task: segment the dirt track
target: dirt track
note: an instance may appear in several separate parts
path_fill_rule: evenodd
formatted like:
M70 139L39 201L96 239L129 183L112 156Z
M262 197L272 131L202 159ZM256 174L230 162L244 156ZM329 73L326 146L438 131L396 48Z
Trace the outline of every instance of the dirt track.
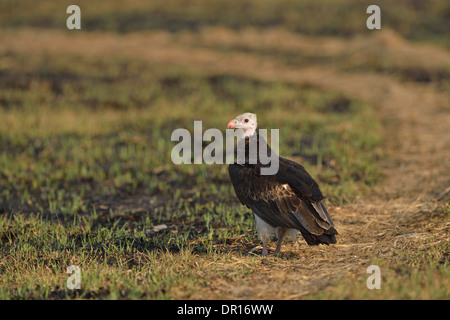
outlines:
M384 31L367 39L355 39L348 41L329 39L317 40L290 35L276 30L266 34L247 32L240 34L218 29L198 34L184 34L170 35L165 33L137 34L126 36L107 34L76 35L47 31L18 31L0 35L0 50L82 54L89 55L115 54L136 57L156 63L175 63L205 70L214 70L232 74L243 74L263 80L276 79L301 85L313 85L357 97L370 103L379 109L387 139L384 144L385 159L380 160L384 177L369 195L357 198L352 204L342 207L330 207L330 212L340 233L337 246L308 248L304 243L285 245L282 257L265 259L261 264L261 271L246 278L245 284L234 281L218 281L210 288L212 297L291 299L299 298L332 284L339 278L365 279L366 268L378 258L395 264L396 259L403 259L405 253L428 249L434 245L450 242L450 222L443 214L450 197L450 95L432 76L450 65L450 53L432 46L409 43L390 31ZM292 66L282 65L262 56L257 57L237 51L225 53L213 50L225 46L264 51L276 46L281 50L297 52L306 57L318 55L328 58L329 63ZM390 74L381 72L357 72L368 61L381 65L386 64L393 70ZM423 70L429 74L429 81L408 77L408 70ZM238 266L246 262L236 260ZM288 259L295 254L298 259Z

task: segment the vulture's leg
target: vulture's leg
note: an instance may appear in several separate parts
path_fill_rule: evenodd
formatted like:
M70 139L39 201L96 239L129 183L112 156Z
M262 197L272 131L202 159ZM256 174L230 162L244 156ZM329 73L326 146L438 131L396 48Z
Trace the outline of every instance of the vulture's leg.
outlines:
M274 228L265 222L255 214L254 214L257 226L258 233L263 243L262 257L268 254L268 247L270 235L274 233Z
M268 241L269 239L265 237L264 239L263 237L263 245L262 256L266 256L268 253Z
M278 237L276 249L274 253L274 255L276 255L280 252L282 243L284 239L286 236L287 229L283 228L278 228L277 231L277 239Z
M276 250L274 251L274 255L276 255L280 252L283 239L282 241L281 237L279 240L278 238Z

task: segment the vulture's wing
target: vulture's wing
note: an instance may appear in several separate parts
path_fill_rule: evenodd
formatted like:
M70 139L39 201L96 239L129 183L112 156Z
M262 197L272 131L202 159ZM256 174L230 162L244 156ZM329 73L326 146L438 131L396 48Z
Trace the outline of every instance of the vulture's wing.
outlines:
M332 224L331 219L323 219L329 214L316 211L315 207L325 210L323 206L319 201L314 207L308 199L315 197L320 201L323 197L318 188L317 184L301 166L302 170L288 163L282 164L284 161L280 157L280 166L279 175L281 172L281 178L276 175L259 175L259 166L233 164L229 166L229 174L237 196L241 202L248 207L263 220L267 223L275 227L294 228L300 230L308 244L331 243L335 242L334 234L338 234ZM294 177L289 177L289 174L293 170ZM289 181L282 182L286 176ZM295 176L297 171L303 174ZM290 185L291 180L296 189ZM305 196L298 195L305 193ZM289 170L285 172L281 171Z
M323 200L323 196L316 181L312 178L303 166L293 161L280 157L279 158L279 169L276 176L280 183L285 184L289 184L294 191L301 197L307 199L312 202L317 202Z
M303 166L290 160L279 157L279 170L276 176L279 182L283 184L288 184L299 197L306 200L313 207L313 211L318 214L323 221L328 223L333 228L335 228L330 216L323 203L323 196L316 181L312 178ZM337 234L336 230L333 231Z

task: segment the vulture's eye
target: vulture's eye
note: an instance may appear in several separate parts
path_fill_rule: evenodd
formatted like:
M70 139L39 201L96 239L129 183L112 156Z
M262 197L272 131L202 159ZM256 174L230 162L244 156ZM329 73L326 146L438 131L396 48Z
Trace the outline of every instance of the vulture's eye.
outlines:
M245 119L244 122L248 123L249 121L249 119Z

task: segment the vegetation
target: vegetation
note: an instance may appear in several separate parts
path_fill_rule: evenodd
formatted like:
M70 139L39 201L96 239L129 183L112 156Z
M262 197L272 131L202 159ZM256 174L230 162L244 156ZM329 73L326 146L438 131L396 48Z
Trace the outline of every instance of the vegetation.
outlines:
M403 59L391 55L370 57L360 65L355 65L348 52L324 53L320 45L297 34L336 37L344 48L348 43L345 38L360 33L365 4L354 5L349 1L325 1L320 4L286 1L216 1L211 6L204 1L151 2L134 0L125 6L116 0L96 5L81 1L84 33L77 33L75 42L68 32L52 33L65 25L67 3L50 1L0 2L0 26L5 30L0 41L9 45L0 47L0 299L119 299L184 299L229 298L232 291L237 298L448 298L448 206L434 208L419 218L436 228L442 220L444 227L433 240L432 235L417 239L416 247L406 240L404 248L389 251L399 259L387 259L364 246L374 217L371 213L355 216L352 209L358 198L369 195L382 181L383 167L394 160L386 152L386 119L379 112L379 104L363 94L345 91L322 82L328 74L300 82L289 70L304 72L305 64L345 73L384 77L394 69L397 82L420 82L408 73ZM342 246L310 248L303 244L276 257L260 258L253 214L239 203L229 181L226 165L174 165L170 158L172 148L171 133L179 127L193 132L193 120L203 120L203 128L225 129L227 121L244 112L257 112L260 128L280 128L280 154L303 164L320 185L338 225ZM393 3L385 21L407 38L447 45L444 35L449 11L448 2L434 1L415 6L410 0ZM357 262L350 268L346 263L357 255L366 263L375 261L383 270L387 288L382 294L366 290L364 273L350 277L341 270L356 268ZM414 66L438 76L428 79L443 93L449 87L448 64ZM272 289L246 295L246 286L253 286L261 274L271 274L275 271L280 278L273 278ZM69 290L66 286L68 265L79 265L82 273L82 290ZM261 33L281 30L280 42L299 45L300 50L259 42ZM325 284L313 274L305 287L299 271L321 270L332 279ZM117 52L108 47L112 43L121 43L131 50ZM291 277L294 293L283 286L282 276ZM348 230L352 224L361 235L356 241ZM306 42L318 47L309 53L300 47ZM272 74L264 77L261 66L268 64ZM55 39L56 46L41 45L49 39ZM325 261L328 271L320 269L321 259ZM426 6L429 15L421 16L422 6ZM391 232L388 239L401 243ZM323 38L333 46L334 38ZM151 32L143 36L133 31ZM309 253L317 259L307 261ZM163 54L151 56L150 50ZM237 68L234 61L244 61Z
M80 0L76 2L83 10L83 29L90 31L103 31L130 32L144 30L166 30L174 32L184 30L197 31L205 27L218 26L238 30L246 28L268 28L281 27L293 32L310 35L321 35L346 37L364 33L366 29L366 8L373 3L366 1L334 0L310 1L272 0L264 1L252 0L243 2L238 0L217 0L212 3L206 0L178 0L158 1L130 0L124 7L123 2L116 0L105 2L96 1L94 6L93 1ZM395 1L381 0L376 3L382 10L383 26L393 29L409 39L424 41L434 41L449 47L448 36L450 10L446 0L436 0L421 2L410 0ZM58 28L65 25L67 17L66 8L73 3L69 1L58 1L60 2L23 0L19 2L3 1L0 5L0 26L15 27L27 26L43 28Z

